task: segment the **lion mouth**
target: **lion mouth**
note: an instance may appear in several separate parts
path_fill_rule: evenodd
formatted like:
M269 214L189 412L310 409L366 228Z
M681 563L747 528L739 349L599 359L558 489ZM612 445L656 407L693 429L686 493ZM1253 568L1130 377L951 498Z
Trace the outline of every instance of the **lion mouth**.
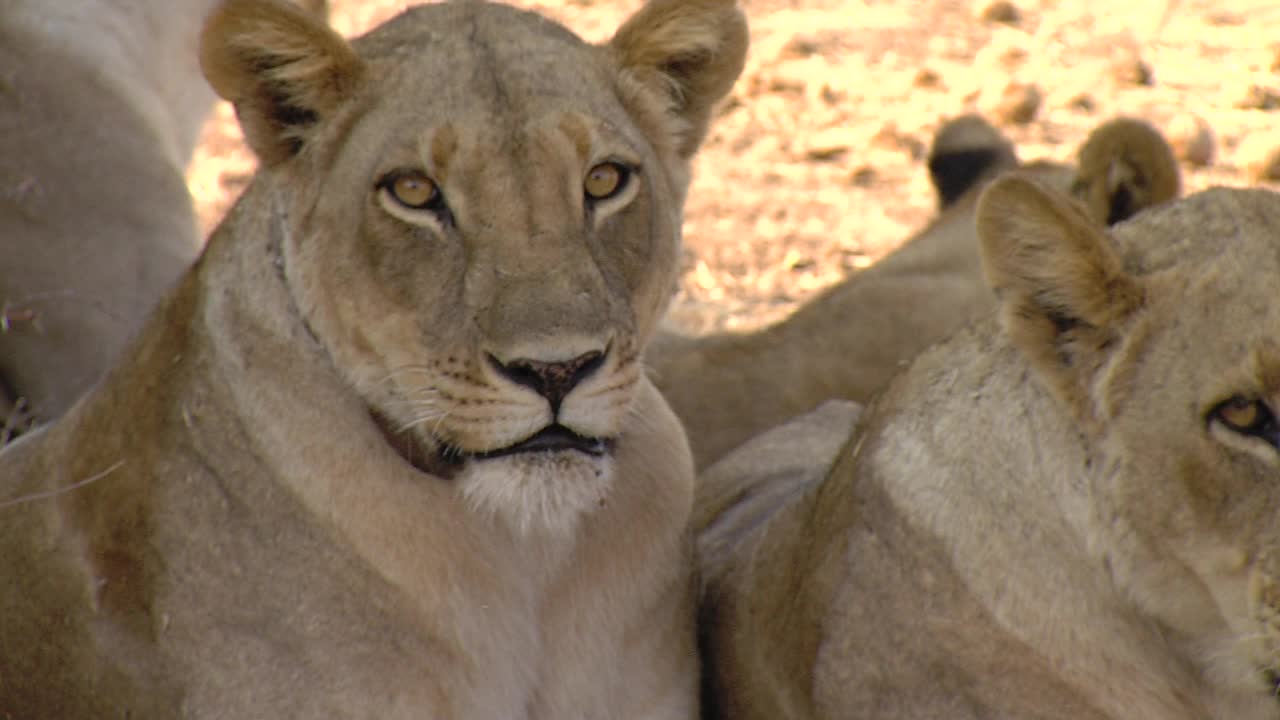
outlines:
M461 468L465 457L461 454L447 449L441 450L427 447L410 432L395 429L388 417L375 410L371 410L370 414L388 445L404 460L421 472L450 480Z
M525 453L545 453L569 451L576 451L594 457L603 457L611 450L611 441L601 438L591 438L580 435L559 424L552 424L529 438L513 445L495 450L472 454L468 456L481 460L493 459Z
M381 413L372 410L371 415L384 438L400 457L421 472L447 479L454 477L468 460L487 460L529 453L550 453L574 451L593 457L604 457L612 451L612 440L582 436L559 424L550 425L527 439L506 447L488 451L475 453L448 446L429 448L414 437L412 433L394 430L388 419Z

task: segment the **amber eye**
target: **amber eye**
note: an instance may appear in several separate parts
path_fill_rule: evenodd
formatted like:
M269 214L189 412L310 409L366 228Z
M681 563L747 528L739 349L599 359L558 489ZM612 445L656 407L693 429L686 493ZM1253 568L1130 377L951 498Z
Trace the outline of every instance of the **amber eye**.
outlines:
M1275 432L1275 418L1268 406L1260 400L1235 396L1218 405L1211 413L1211 417L1237 433L1252 435L1269 435Z
M400 171L388 175L378 185L398 203L404 207L417 210L432 209L441 202L442 197L438 187L429 177L419 171Z
M596 165L590 169L584 181L584 190L588 198L592 200L603 200L615 196L625 187L630 175L629 169L615 162L604 162Z

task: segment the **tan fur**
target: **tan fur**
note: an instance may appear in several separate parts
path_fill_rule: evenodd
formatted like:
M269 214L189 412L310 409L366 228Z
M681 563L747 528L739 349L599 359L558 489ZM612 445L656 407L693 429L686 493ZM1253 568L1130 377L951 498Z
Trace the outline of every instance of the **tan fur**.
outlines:
M200 241L183 174L214 98L193 52L202 22L216 0L6 0L0 15L0 128L0 346L0 423L4 420L3 404L19 402L35 420L49 420L61 414L113 363L126 341L199 251Z
M140 0L9 0L0 15L0 128L0 310L8 320L0 329L0 395L22 403L38 421L54 418L70 406L115 360L125 342L198 252L199 239L183 173L213 97L191 53L201 22L215 0L185 0L161 4Z
M932 154L935 159L971 155L985 147L986 163L970 171L952 166L972 185L968 194L948 204L936 171L942 164L931 160L943 210L938 218L887 258L818 295L782 322L751 333L718 333L692 339L669 333L660 336L647 356L655 381L685 425L699 469L751 437L833 397L865 403L912 357L973 317L990 311L994 304L982 277L972 216L980 187L1016 162L1006 139L982 120L965 115L940 129ZM1129 124L1112 123L1101 126L1085 146L1113 151L1133 161L1124 167L1145 167L1143 178L1160 177L1161 186L1177 182L1177 168L1170 153L1168 162L1157 162L1147 153L1128 153L1128 138L1138 134L1145 150L1155 146ZM1065 189L1073 185L1072 171L1050 163L1030 163L1024 168ZM1163 200L1165 196L1133 193L1134 202ZM1085 191L1093 188L1093 175L1074 182ZM1102 162L1101 149L1088 159Z
M1145 212L1105 233L1070 199L1021 176L996 181L975 211L987 270L1001 310L921 354L869 409L825 478L814 480L834 457L805 449L809 464L783 476L742 472L786 450L749 444L732 454L738 475L705 474L699 483L725 486L744 500L706 518L699 542L705 579L703 630L711 718L1137 718L1262 720L1280 713L1270 682L1280 664L1276 551L1280 546L1280 428L1270 415L1252 431L1232 430L1218 410L1232 398L1280 407L1280 313L1274 300L1280 269L1280 195L1263 191L1215 189ZM716 487L702 487L699 497L718 497Z
M1176 160L1171 147L1161 134L1146 122L1136 118L1118 117L1098 127L1078 150L1076 176L1071 193L1082 201L1093 218L1109 225L1129 218L1141 210L1176 198L1180 193L1180 176Z
M456 2L416 7L350 44L279 0L228 0L212 17L202 37L202 61L213 85L233 103L264 166L189 272L99 386L60 420L19 440L0 456L0 648L0 710L24 718L685 718L697 715L690 537L692 462L679 422L641 372L638 357L669 297L677 269L681 209L692 151L705 131L706 108L726 92L743 65L747 35L733 0L657 0L643 7L608 45L590 46L543 17L495 4ZM396 203L386 178L411 171L431 176L444 194L442 204L416 210ZM636 167L617 197L588 203L583 180L602 161Z

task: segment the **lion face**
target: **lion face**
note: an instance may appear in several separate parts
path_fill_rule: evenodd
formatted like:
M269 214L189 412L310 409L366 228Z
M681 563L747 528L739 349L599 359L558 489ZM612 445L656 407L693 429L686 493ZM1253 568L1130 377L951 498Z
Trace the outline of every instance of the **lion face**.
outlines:
M1143 600L1177 628L1210 626L1215 617L1226 623L1216 646L1206 649L1222 679L1239 684L1255 682L1260 670L1273 675L1280 667L1280 592L1276 552L1280 545L1280 430L1273 409L1280 409L1280 310L1275 300L1280 269L1280 245L1273 229L1280 226L1280 198L1270 194L1215 191L1153 216L1138 227L1119 226L1116 237L1126 248L1145 241L1148 261L1133 270L1143 281L1145 302L1116 357L1115 379L1099 388L1098 402L1105 424L1106 446L1117 469L1114 501L1127 511L1134 532L1153 548L1163 548L1172 557L1154 578L1139 570ZM1162 241L1169 245L1161 252L1150 247Z
M591 46L540 16L486 3L452 3L414 8L351 45L287 7L263 13L245 2L215 18L205 37L205 70L221 93L235 100L248 139L270 170L277 194L282 269L304 320L401 455L420 469L452 481L477 509L505 516L519 527L570 526L575 517L606 501L612 476L611 456L629 416L642 374L639 356L674 287L689 158L705 130L710 105L726 92L741 67L746 31L732 2L660 3L642 10L607 46ZM675 46L662 28L675 17L695 31ZM668 53L690 61L672 65Z
M1280 196L1269 192L1216 189L1193 196L1175 205L1150 209L1106 235L1061 207L1040 206L1050 221L1022 220L1000 229L1000 205L1027 190L1007 184L987 198L987 270L1003 299L1006 330L1057 396L1071 409L1093 449L1089 462L1091 546L1138 605L1170 628L1169 638L1200 658L1217 684L1255 693L1280 670L1280 422L1280 307L1276 301L1280 271ZM1022 237L1019 257L998 245L1015 234Z

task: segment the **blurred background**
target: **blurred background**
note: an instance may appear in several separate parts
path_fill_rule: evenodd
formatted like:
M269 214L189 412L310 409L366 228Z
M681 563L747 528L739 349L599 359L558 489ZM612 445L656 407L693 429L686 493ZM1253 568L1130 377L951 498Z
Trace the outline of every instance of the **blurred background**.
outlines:
M671 315L676 325L692 332L753 327L778 319L816 291L873 263L930 221L935 201L923 161L934 131L944 119L966 112L981 112L1014 140L1021 158L1069 161L1092 127L1117 114L1137 115L1163 131L1181 156L1186 192L1214 185L1280 184L1280 3L1269 0L739 0L751 21L753 45L744 72L700 155L687 209L682 283ZM205 233L212 228L253 174L254 159L242 146L231 109L223 102L208 124L188 177ZM592 41L604 41L641 0L513 0L511 4L544 12ZM345 35L356 35L413 3L402 0L329 0L332 24Z

